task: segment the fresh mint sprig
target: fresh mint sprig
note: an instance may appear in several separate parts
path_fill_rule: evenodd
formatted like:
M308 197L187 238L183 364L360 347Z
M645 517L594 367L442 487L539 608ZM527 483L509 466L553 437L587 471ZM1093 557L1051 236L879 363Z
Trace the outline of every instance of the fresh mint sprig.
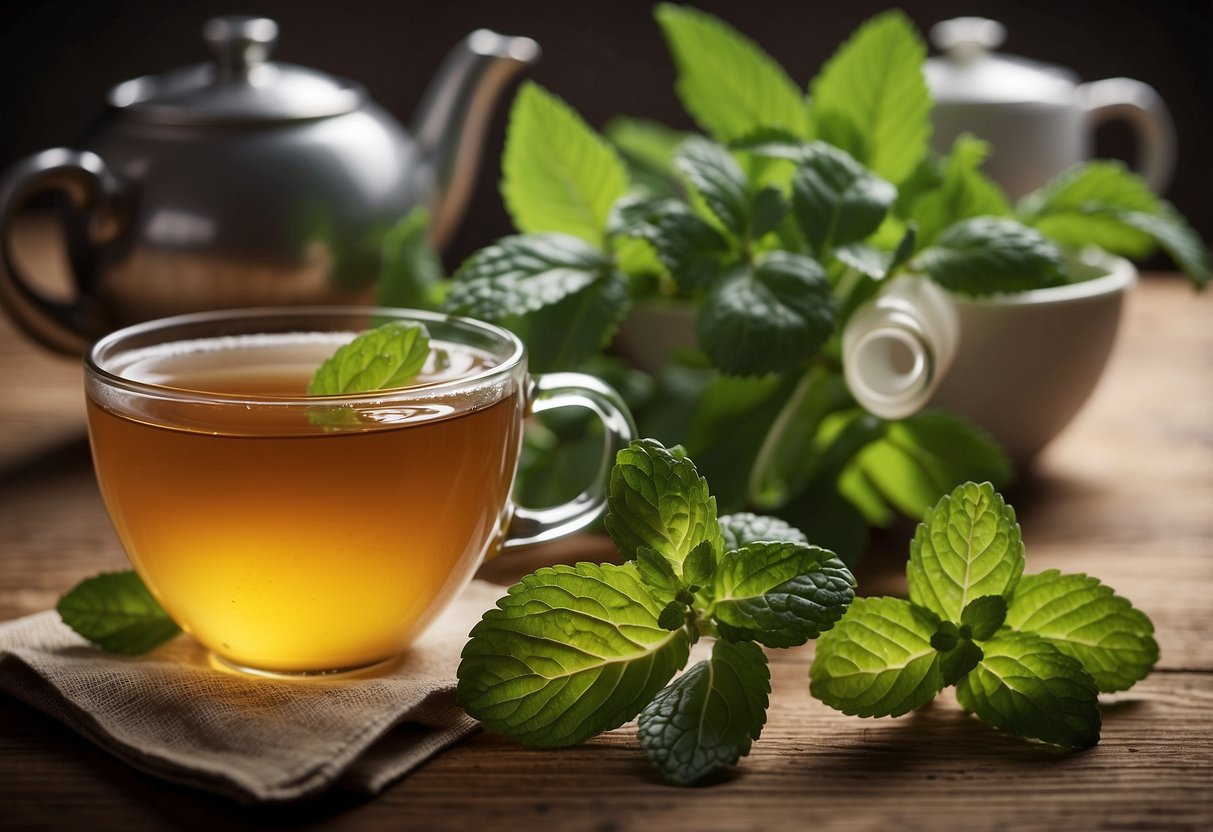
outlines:
M573 745L639 717L639 739L647 758L669 782L683 785L701 781L746 755L764 724L770 686L765 654L759 644L783 648L801 644L834 626L854 597L854 577L832 553L805 543L801 533L776 520L747 515L719 517L707 484L685 453L648 439L635 441L619 452L611 477L606 525L626 563L546 567L520 580L472 630L458 671L457 702L490 729L540 748ZM688 661L690 646L702 636L716 636L711 656L669 683Z
M428 330L422 323L394 321L359 334L336 350L315 372L307 388L308 396L331 396L402 387L421 371L430 353Z
M1150 620L1126 600L1087 575L1063 575L1055 570L1023 577L1024 549L1014 512L989 484L966 483L941 499L920 524L912 542L907 572L910 601L887 597L857 599L836 627L820 639L811 671L811 694L844 713L865 717L897 716L927 704L946 686L956 685L959 704L989 724L1013 734L1070 749L1088 748L1099 740L1098 692L1125 690L1148 673L1159 656Z

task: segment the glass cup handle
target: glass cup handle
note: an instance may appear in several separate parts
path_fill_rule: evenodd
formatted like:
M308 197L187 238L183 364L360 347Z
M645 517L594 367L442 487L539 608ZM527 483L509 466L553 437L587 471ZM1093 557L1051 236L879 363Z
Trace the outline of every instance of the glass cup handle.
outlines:
M599 517L606 505L609 476L617 451L626 446L636 435L635 423L623 400L615 390L595 377L579 373L563 372L533 377L529 397L531 414L563 407L582 407L594 412L604 427L603 457L595 478L582 493L567 503L545 509L532 509L516 506L502 546L503 552L560 538L585 528Z

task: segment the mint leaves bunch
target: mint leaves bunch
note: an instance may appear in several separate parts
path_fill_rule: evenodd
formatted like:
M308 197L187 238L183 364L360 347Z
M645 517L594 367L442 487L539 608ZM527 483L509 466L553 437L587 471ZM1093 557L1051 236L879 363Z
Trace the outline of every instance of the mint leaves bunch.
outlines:
M887 597L857 599L837 626L820 640L810 674L812 695L842 712L863 717L897 716L927 704L946 686L955 685L960 706L996 729L1069 749L1093 746L1101 734L1097 693L1124 690L1147 675L1159 657L1150 619L1095 578L1053 570L1024 576L1024 550L1014 512L989 484L966 483L941 499L919 526L911 545L907 572L910 601Z
M765 654L759 645L784 648L802 644L834 626L853 599L855 578L831 552L808 544L803 534L779 520L748 514L719 516L706 482L683 451L646 438L620 451L612 473L606 526L626 563L562 565L540 569L513 586L471 631L458 672L457 702L489 728L537 748L575 745L639 717L639 741L647 757L664 778L679 785L698 782L745 756L764 725L770 687ZM690 648L704 635L716 637L710 656L670 683L689 658Z

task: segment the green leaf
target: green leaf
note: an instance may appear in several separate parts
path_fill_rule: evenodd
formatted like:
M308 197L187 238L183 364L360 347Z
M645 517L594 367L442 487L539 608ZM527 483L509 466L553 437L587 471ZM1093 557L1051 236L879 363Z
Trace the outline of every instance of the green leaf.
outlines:
M394 388L406 385L423 367L429 355L429 336L424 324L398 321L388 323L362 333L338 349L317 369L308 386L308 396L339 395Z
M717 555L710 541L704 540L692 549L683 564L683 576L685 585L699 587L710 587L717 567Z
M834 626L854 598L855 579L833 552L803 543L789 542L755 542L724 554L715 575L713 614L723 637L741 639L752 639L770 647L788 647L802 644Z
M750 200L746 176L727 149L721 145L701 137L692 137L681 145L675 156L675 164L726 230L739 239L747 233L750 221Z
M839 261L862 274L877 280L883 280L890 270L893 262L893 256L891 252L884 251L873 246L863 243L852 243L834 248L833 254Z
M1192 281L1199 290L1207 287L1213 277L1213 256L1197 234L1170 203L1163 203L1160 213L1153 215L1137 212L1124 212L1119 215L1121 220L1130 227L1150 234Z
M869 171L843 151L820 142L816 142L806 146L806 153L793 178L792 187L794 213L801 231L820 255L836 246L862 241L876 230L898 194L893 186Z
M805 101L797 86L780 66L756 44L716 17L696 9L664 3L656 7L655 16L664 34L677 70L676 91L686 110L704 130L720 141L727 142L740 137L759 127L779 127L803 137L808 135L808 116Z
M765 721L770 689L770 676L763 650L753 644L718 641L714 644L711 658L698 663L658 694L640 715L638 732L641 745L648 759L667 781L677 785L691 785L734 763L749 753L752 742L758 739Z
M1037 231L1006 218L976 217L952 225L937 238L934 245L922 251L914 261L914 266L951 291L977 296L1022 291L1056 285L1061 281L1061 256L1055 245Z
M940 622L935 632L931 638L931 646L943 654L952 650L963 640L956 624L950 621L945 620Z
M388 230L384 237L381 250L381 276L376 288L376 304L383 306L434 309L439 306L444 287L445 274L441 261L427 242L430 220L428 210L418 206Z
M652 120L618 116L608 121L602 128L602 133L616 148L627 162L633 183L656 195L673 196L679 191L680 183L673 165L674 150L690 135Z
M687 622L688 606L680 600L671 600L662 610L658 617L658 625L665 629L673 631L685 626Z
M1022 575L1024 564L1024 549L1014 511L989 483L977 484L969 482L959 486L925 514L910 545L910 558L907 570L910 600L953 622L961 622L963 611L971 600L987 595L1008 595Z
M715 500L709 494L707 482L700 476L691 460L673 453L655 440L642 438L619 451L611 474L605 526L624 558L634 560L640 547L649 546L669 560L678 574L682 573L684 561L695 547L706 541L718 551L723 550Z
M920 246L932 243L944 229L959 221L980 216L1008 216L1011 212L1010 206L1002 189L980 171L980 167L989 152L989 144L968 134L962 134L955 139L951 152L943 165L943 179L938 187L925 193L913 202L910 214L918 225L918 242Z
M753 543L771 541L794 542L808 543L808 539L803 532L777 517L746 512L739 512L723 516L719 519L725 551L736 550Z
M683 587L669 560L649 546L639 546L636 551L635 561L638 574L643 583L658 600L673 598Z
M976 668L957 684L957 697L960 705L994 727L1018 735L1073 749L1090 747L1099 741L1100 723L1095 683L1078 660L1063 654L1046 640L1031 634L1007 631L981 644L984 656Z
M772 251L753 267L746 265L736 267L715 285L699 309L696 326L699 343L717 367L728 374L753 375L790 369L815 353L833 332L835 304L828 280L821 266L811 258L782 251Z
M478 251L466 260L454 276L454 283L444 305L447 311L491 321L500 321L511 316L521 316L555 304L583 290L609 273L609 263L602 252L577 238L563 234L510 235Z
M620 323L626 315L631 303L629 282L618 271L609 271L589 285L555 303L530 314L525 321L514 326L526 344L529 354L530 368L538 373L574 369L609 345Z
M933 614L904 600L887 597L855 598L843 619L817 641L815 658L810 670L812 695L828 705L847 714L864 717L898 716L929 703L945 686L940 667L941 656L930 643L940 620Z
M954 685L975 668L982 659L984 654L981 648L968 639L961 639L956 642L955 646L941 653L940 669L945 685Z
M1062 574L1056 570L1024 576L1013 591L1005 623L1016 630L1034 633L1046 639L1063 653L1078 660L1091 675L1101 691L1109 692L1127 689L1148 674L1159 657L1159 648L1153 637L1153 624L1146 615L1133 607L1130 602L1094 578L1081 574Z
M617 207L610 227L612 233L643 239L651 243L660 261L683 290L690 291L710 286L720 275L724 256L729 252L729 243L717 229L696 215L684 202L674 199L631 201L625 199Z
M976 640L984 640L993 636L1003 624L1006 617L1008 607L1006 599L1001 595L986 595L974 599L967 604L961 613L961 623L970 629L969 637Z
M627 191L628 183L625 166L611 145L599 136L563 101L532 82L524 82L512 104L502 160L503 177L501 188L506 207L517 229L525 233L556 232L573 235L596 245L601 245L611 206Z
M1094 161L1073 166L1052 179L1046 186L1022 199L1017 208L1020 218L1059 244L1079 248L1092 244L1113 253L1131 257L1146 257L1153 251L1155 244L1151 235L1127 225L1119 216L1122 211L1158 214L1162 204L1144 180L1117 161Z
M1000 488L1010 481L1013 467L1005 453L988 434L955 414L926 410L898 422L888 423L882 437L868 444L859 451L849 472L853 477L857 473L868 487L907 516L919 518L944 495L963 482L988 480Z
M127 655L135 655L147 652L180 633L180 629L168 615L133 571L102 573L81 582L59 599L57 610L64 623L84 638L106 650Z
M831 126L828 134L819 131L820 136L837 143L878 175L896 184L908 177L926 153L931 132L930 117L931 101L922 72L926 49L913 24L898 10L878 15L863 24L826 64L811 85L811 108L814 124ZM863 146L855 147L857 137L863 137ZM847 142L844 132L854 138Z
M688 659L689 639L685 628L669 631L657 622L663 606L644 588L633 566L583 564L543 568L514 585L471 631L458 671L457 702L490 729L532 746L553 747L573 745L632 720Z

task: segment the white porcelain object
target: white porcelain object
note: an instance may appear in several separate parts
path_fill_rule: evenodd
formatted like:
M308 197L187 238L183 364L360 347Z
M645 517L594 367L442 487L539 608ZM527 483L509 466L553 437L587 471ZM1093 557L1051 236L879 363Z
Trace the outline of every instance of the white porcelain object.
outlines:
M994 435L1017 462L1033 457L1073 419L1092 392L1105 367L1118 329L1125 292L1136 282L1136 269L1126 260L1089 249L1070 269L1089 269L1097 277L1065 286L984 298L970 298L950 293L918 275L898 277L853 315L843 333L843 361L847 384L858 402L873 413L888 419L906 418L928 404L962 414Z
M1158 93L1145 83L1124 77L1079 84L1075 75L1064 68L991 52L1003 42L1007 31L999 22L983 18L963 17L937 23L930 31L931 41L944 55L926 62L925 75L935 103L933 143L939 152L946 153L956 136L968 131L990 142L993 149L984 169L1016 199L1044 185L1055 174L1092 156L1092 138L1095 127L1107 120L1126 119L1133 128L1138 142L1136 168L1159 194L1171 183L1176 157L1176 141L1172 118Z

